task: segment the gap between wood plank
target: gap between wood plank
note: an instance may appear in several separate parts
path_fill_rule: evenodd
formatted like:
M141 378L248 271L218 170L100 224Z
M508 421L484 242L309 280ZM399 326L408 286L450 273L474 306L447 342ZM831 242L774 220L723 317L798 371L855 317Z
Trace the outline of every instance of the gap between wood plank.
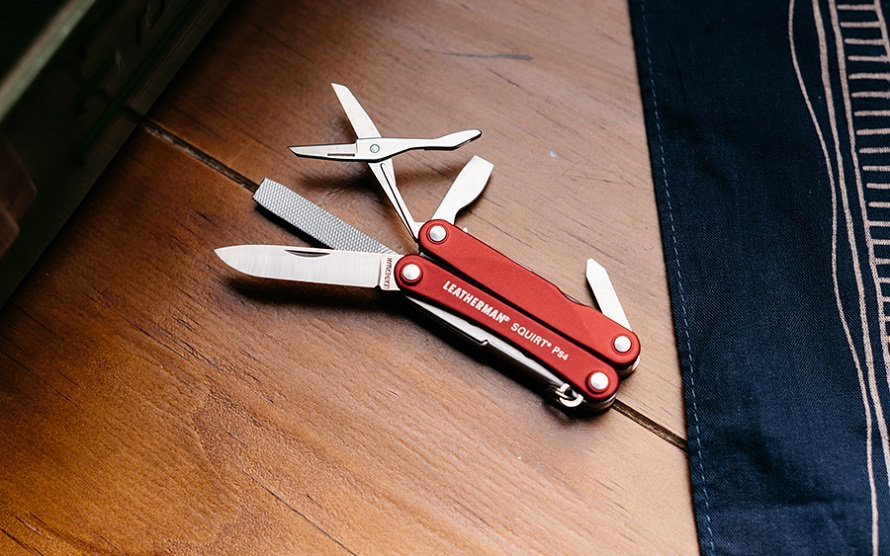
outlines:
M620 400L616 399L611 409L625 416L644 428L655 434L664 440L678 448L688 455L687 441L645 415L629 406Z
M229 167L214 157L174 134L157 123L147 118L142 117L134 112L130 116L138 121L142 128L151 135L169 144L253 193L257 191L259 185L240 173ZM684 452L688 454L687 441L660 424L619 400L616 400L613 405L614 410Z
M259 185L240 173L230 168L218 160L165 129L155 122L145 118L140 118L140 124L147 133L179 149L208 167L214 170L253 193L258 190Z

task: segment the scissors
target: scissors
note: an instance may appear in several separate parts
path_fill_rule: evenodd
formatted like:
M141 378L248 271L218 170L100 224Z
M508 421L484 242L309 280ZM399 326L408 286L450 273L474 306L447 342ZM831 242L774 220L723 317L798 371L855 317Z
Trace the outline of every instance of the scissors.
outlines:
M265 180L253 197L262 206L330 248L246 245L223 248L216 251L224 262L243 273L264 278L374 288L399 293L447 327L485 350L491 350L544 384L547 397L564 407L604 410L613 403L621 378L634 370L639 363L640 343L631 329L606 271L591 258L587 263L587 278L600 309L574 301L551 283L453 224L459 211L482 193L493 165L476 156L461 171L433 218L426 222L415 222L397 189L391 157L411 149L454 149L480 136L478 129L447 134L437 139L384 139L348 88L334 84L334 89L358 137L354 145L316 145L290 148L297 155L316 159L366 161L419 248L420 253L400 255L273 180Z

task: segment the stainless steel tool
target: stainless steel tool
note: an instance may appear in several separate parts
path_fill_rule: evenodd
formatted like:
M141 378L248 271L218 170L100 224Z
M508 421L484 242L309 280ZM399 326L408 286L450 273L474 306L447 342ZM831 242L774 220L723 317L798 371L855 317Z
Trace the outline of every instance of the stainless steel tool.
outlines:
M412 139L385 140L351 92L341 84L333 87L359 139L354 145L317 145L291 148L298 155L331 160L367 161L404 224L420 246L420 254L399 255L275 182L265 181L257 193L258 203L333 249L252 245L225 248L216 251L227 264L247 274L272 279L379 288L385 291L399 291L425 311L480 346L490 349L547 385L551 397L564 406L604 409L614 400L620 378L637 367L640 349L638 337L632 332L605 270L593 261L588 261L588 278L600 309L578 303L561 292L557 287L454 225L457 213L481 194L493 165L475 156L460 173L433 218L426 222L415 222L396 186L391 156L417 148L453 148L479 136L477 131L457 132L434 140Z

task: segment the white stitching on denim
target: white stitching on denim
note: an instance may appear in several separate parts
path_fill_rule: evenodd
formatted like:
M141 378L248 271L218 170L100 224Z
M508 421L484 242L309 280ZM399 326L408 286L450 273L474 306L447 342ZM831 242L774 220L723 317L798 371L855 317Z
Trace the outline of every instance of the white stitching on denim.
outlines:
M702 483L702 491L705 507L705 519L711 553L715 553L714 537L711 520L711 512L703 463L703 454L701 442L701 435L692 357L685 295L683 286L672 204L666 168L664 147L656 94L649 36L648 21L646 11L646 0L640 1L649 86L652 94L652 105L656 130L656 137L659 147L659 154L666 201L668 212L678 289L682 313L683 329L688 357L690 386L699 470Z

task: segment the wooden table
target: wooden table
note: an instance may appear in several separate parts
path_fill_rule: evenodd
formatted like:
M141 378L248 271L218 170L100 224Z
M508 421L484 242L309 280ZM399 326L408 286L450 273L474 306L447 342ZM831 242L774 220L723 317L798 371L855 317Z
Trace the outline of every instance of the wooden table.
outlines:
M533 2L298 2L264 0L232 4L14 297L0 310L0 550L1 554L466 554L690 554L697 550L687 466L681 386L627 8L620 0ZM641 368L622 385L615 408L590 418L567 417L511 377L508 370L448 336L398 299L356 289L268 284L240 279L216 258L213 248L241 243L306 244L255 209L251 193L265 176L279 181L392 247L410 253L413 243L364 166L296 159L288 145L353 140L330 83L349 85L386 135L429 136L476 126L484 137L456 152L414 152L395 160L402 192L417 218L428 218L464 163L475 153L496 164L486 192L458 221L478 237L545 276L577 299L590 300L583 274L586 257L606 265L644 349Z

